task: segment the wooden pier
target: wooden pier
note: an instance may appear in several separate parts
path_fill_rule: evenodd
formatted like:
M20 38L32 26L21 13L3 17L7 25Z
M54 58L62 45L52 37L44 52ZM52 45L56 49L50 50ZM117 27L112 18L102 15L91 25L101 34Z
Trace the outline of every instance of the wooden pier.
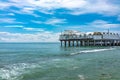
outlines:
M93 32L93 34L87 34L83 33L85 34L79 33L78 35L78 32L68 31L66 32L64 32L64 33L60 35L60 39L59 39L61 43L61 46L69 47L80 46L120 46L120 39L119 34L111 33L107 33L103 32L105 33L97 32Z
M63 46L67 47L67 46L69 47L74 46L72 47L77 46L120 46L120 40L89 40L91 39L84 40L78 39L80 40L73 39L75 40L60 40L61 44L61 46Z

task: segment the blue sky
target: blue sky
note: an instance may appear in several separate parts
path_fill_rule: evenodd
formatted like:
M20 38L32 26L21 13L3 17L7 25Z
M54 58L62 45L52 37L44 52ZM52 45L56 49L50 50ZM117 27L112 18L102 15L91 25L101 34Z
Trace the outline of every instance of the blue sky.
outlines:
M77 30L85 32L100 31L107 31L109 28L111 32L116 32L120 33L120 0L0 0L0 42L57 42L61 31L68 30Z

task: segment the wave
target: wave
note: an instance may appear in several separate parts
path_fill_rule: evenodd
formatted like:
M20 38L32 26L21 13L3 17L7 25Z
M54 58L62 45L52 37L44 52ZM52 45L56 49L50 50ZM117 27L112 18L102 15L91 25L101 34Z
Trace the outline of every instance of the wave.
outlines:
M77 76L81 79L79 80L85 80L85 79L84 75L79 75Z
M8 65L3 66L5 67L0 68L0 80L2 79L5 80L21 80L22 77L19 77L22 75L27 73L25 72L28 72L33 69L40 68L42 69L47 68L46 64L49 65L49 63L56 64L56 63L61 61L61 59L55 58L56 59L52 59L48 61L43 61L35 63L20 63ZM55 65L53 66L60 67L59 65Z
M106 49L99 49L87 50L79 51L81 52L72 53L69 55L74 55L82 53L87 53L96 52L100 52L110 50L116 49L114 48L108 48Z
M19 80L17 78L26 71L24 70L30 68L34 68L38 65L36 64L30 64L24 63L20 63L18 64L8 65L3 68L0 68L0 79L3 78L1 79L10 80Z

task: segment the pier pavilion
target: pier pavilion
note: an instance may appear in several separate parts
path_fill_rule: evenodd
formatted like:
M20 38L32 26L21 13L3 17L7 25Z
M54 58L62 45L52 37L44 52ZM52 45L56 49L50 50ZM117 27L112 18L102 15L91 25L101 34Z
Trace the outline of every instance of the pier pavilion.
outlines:
M65 31L61 33L59 39L61 43L61 46L63 46L67 47L68 45L68 47L73 46L120 46L120 35L117 33L112 33L108 31L109 32L94 32L84 33L79 31L69 30L65 30Z

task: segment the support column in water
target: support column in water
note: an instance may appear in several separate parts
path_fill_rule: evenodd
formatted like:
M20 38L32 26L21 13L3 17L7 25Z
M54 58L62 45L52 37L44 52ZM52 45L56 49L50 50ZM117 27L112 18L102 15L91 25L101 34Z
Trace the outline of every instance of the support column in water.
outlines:
M117 39L117 45L118 47L118 43L119 43Z
M84 47L85 45L85 41L83 39L82 44Z
M79 46L78 41L77 39L76 44L76 46Z
M101 40L100 45L103 46L103 40Z
M66 48L66 41L64 41L64 45Z
M74 47L74 39L72 42L72 46Z
M94 47L96 45L96 41L94 39L93 43Z
M60 41L61 43L61 47L62 45L62 41Z
M70 39L68 42L68 46L70 47L71 43Z
M87 42L87 46L89 46L90 45L90 41L88 40Z

